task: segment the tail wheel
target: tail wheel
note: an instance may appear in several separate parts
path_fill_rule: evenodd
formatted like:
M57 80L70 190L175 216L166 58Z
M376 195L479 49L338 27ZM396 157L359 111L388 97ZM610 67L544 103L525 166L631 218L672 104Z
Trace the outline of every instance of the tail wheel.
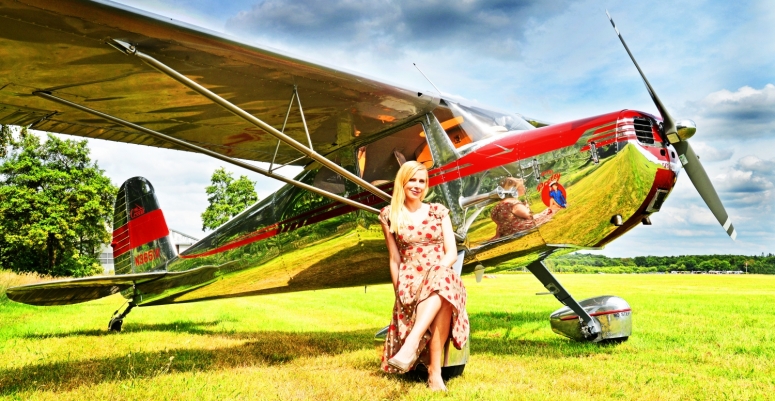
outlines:
M108 330L112 332L120 332L122 328L123 323L123 319L114 318L112 319L111 319L109 323Z

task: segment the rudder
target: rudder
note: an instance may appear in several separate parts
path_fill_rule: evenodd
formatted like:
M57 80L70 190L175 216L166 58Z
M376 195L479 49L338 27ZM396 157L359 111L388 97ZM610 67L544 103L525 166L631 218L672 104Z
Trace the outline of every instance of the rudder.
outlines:
M152 186L149 181L142 177L133 177L124 182L121 186L116 199L114 213L114 228L112 242L115 274L131 274L152 271L166 270L166 263L176 257L176 253L169 238L169 231L162 211L159 205Z

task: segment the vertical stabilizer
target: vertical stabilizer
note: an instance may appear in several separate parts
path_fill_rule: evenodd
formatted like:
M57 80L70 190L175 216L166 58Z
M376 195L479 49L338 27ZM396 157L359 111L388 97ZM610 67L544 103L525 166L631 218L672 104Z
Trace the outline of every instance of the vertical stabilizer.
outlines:
M115 205L113 239L111 245L113 249L115 274L128 274L152 271L165 270L167 262L177 255L169 238L169 231L164 216L156 198L153 187L147 179L140 177L133 177L124 182L120 188Z

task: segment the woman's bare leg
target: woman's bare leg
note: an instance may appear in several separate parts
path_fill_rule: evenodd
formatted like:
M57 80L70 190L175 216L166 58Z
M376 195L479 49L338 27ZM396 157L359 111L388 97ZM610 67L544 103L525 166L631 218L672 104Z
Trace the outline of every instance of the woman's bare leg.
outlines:
M442 304L441 297L435 292L417 305L415 325L407 336L401 348L393 358L402 362L407 362L411 360L416 352L422 337L426 332L435 318L441 308Z
M442 356L449 335L452 312L452 305L440 296L442 303L440 310L431 324L429 328L431 332L430 347L430 365L428 369L429 376L428 383L429 387L433 390L446 390L441 373L442 363L443 365Z

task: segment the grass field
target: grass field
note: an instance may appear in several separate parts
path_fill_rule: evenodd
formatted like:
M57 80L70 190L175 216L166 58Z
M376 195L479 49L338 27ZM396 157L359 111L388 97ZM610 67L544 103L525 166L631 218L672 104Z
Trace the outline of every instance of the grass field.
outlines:
M775 276L561 275L560 279L576 297L584 297L612 293L627 299L633 308L634 334L628 342L614 346L574 343L550 332L547 316L560 305L551 297L532 295L544 290L531 275L503 274L478 284L466 277L472 330L471 359L463 376L450 381L448 394L429 393L422 384L378 372L378 356L371 340L375 332L387 323L392 293L387 286L330 290L137 309L129 316L120 335L105 331L109 316L123 301L119 296L68 307L31 307L0 300L0 399L68 400L247 399L498 399L583 400L628 399L661 400L708 399L772 399L775 389Z

